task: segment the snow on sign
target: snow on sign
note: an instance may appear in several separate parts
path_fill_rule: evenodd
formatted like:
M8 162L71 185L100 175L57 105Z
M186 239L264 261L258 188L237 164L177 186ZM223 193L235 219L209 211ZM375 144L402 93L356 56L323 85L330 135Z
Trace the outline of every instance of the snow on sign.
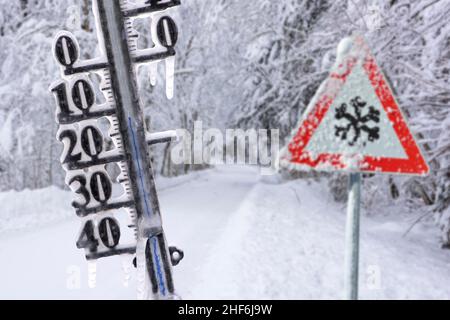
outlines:
M339 46L337 61L328 78L320 87L305 114L289 145L282 153L281 165L302 169L306 167L324 171L339 170L358 172L377 172L425 175L430 171L412 135L389 86L364 40L359 35L343 40Z

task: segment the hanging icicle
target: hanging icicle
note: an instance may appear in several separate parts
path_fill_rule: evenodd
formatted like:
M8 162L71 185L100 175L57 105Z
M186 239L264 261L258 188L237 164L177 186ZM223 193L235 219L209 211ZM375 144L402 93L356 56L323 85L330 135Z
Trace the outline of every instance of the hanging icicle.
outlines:
M97 262L95 261L89 261L88 264L88 286L90 289L94 289L96 287L97 279Z
M166 95L169 100L173 99L174 95L174 88L175 68L175 57L170 57L165 60L166 69Z
M179 0L162 1L94 0L93 4L102 56L88 61L80 61L80 49L76 39L70 32L62 32L57 35L53 48L53 54L61 69L63 80L52 84L51 89L57 103L58 138L64 145L64 153L61 159L63 167L67 173L66 182L77 195L72 204L78 216L84 220L76 246L85 251L88 262L88 272L89 288L96 287L97 266L96 260L112 256L123 255L124 286L129 286L132 268L129 256L136 254L138 292L139 298L170 299L175 296L172 272L173 259L165 238L150 156L145 149L149 144L159 143L157 139L148 140L144 129L144 119L134 72L140 65L150 63L151 84L156 86L158 62L166 60L166 93L169 98L173 98L175 55L174 47L178 37L176 24L167 14L167 10L180 4ZM137 17L152 18L152 36L154 47L140 50L137 45L138 33L132 25ZM96 73L102 78L100 90L107 100L103 105L96 105L95 89L89 78L90 73ZM108 165L116 165L122 170L115 182L108 171ZM117 216L129 212L128 228L121 228ZM106 119L110 124L109 132L104 132L100 122ZM113 191L116 185L120 185L124 192L117 197ZM112 151L107 144L111 139L114 145Z
M156 86L157 82L158 70L158 62L154 62L149 65L150 75L150 82L152 86Z

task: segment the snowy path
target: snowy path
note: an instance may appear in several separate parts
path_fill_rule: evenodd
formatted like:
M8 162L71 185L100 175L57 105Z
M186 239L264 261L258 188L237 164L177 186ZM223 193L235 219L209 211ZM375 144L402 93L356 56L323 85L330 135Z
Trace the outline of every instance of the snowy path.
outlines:
M278 184L275 177L262 179L253 168L232 167L216 169L196 174L160 192L168 242L185 250L186 258L175 270L176 285L181 296L185 298L302 299L340 299L342 295L342 282L345 209L327 198L322 185L300 181ZM75 217L27 232L20 231L13 235L9 233L0 237L0 298L118 299L135 299L134 274L129 288L122 286L121 258L114 258L98 262L97 289L87 288L87 266L82 253L73 246L80 223ZM447 284L450 277L450 252L439 249L435 238L436 230L426 226L419 226L406 239L401 236L412 220L389 215L373 218L363 217L361 283L361 297L367 299L431 299L450 299L450 288ZM81 288L73 290L66 289L70 268L81 271ZM62 209L71 212L69 206Z
M202 298L231 299L235 297L246 299L258 298L283 299L342 299L343 286L344 242L345 208L326 198L323 186L298 181L278 185L259 183L230 219L227 228L217 246L216 252L221 253L211 256L202 273L206 281L195 290L193 298ZM362 299L450 299L450 287L446 285L450 279L450 252L440 249L435 238L436 230L432 228L419 227L405 239L401 237L412 222L389 216L377 221L373 218L363 217L362 228L360 287Z

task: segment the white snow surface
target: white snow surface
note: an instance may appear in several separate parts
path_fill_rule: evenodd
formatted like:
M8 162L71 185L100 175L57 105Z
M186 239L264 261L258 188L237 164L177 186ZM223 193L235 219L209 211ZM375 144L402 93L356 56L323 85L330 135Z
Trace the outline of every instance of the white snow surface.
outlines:
M219 167L214 169L179 178L159 180L160 197L168 241L184 250L187 257L174 269L176 289L183 299L342 299L343 291L345 206L338 204L326 196L326 187L320 183L302 180L283 182L278 176L262 177L254 167ZM119 256L97 262L97 285L92 290L88 286L88 267L83 252L75 247L76 237L81 223L70 206L72 194L52 187L44 190L1 193L2 208L0 215L0 299L136 299L136 274L133 268L129 287L123 285L122 260ZM360 288L362 299L450 299L450 253L439 248L434 227L425 223L419 225L404 238L404 233L416 218L398 208L397 212L381 213L375 217L364 215L362 221ZM80 274L80 288L67 287L78 270Z

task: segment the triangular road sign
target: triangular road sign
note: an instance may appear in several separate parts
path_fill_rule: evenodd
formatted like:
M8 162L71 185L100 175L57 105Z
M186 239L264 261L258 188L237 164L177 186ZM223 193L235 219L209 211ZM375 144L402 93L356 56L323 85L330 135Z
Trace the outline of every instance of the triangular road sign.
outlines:
M356 36L343 40L339 46L337 61L328 78L321 86L306 111L290 142L281 155L281 164L288 167L300 169L313 169L327 171L340 170L354 172L379 172L405 174L425 175L429 173L429 168L414 139L389 85L362 37Z

